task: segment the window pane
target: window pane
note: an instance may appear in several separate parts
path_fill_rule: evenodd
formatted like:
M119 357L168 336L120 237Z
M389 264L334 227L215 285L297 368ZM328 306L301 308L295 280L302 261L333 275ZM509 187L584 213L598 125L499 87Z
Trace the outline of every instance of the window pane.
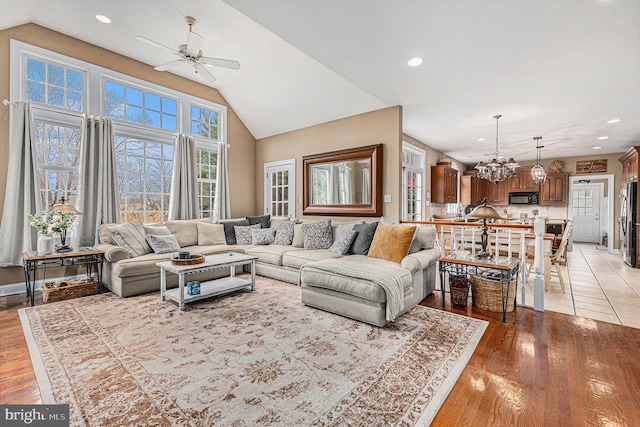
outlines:
M191 131L192 135L200 136L206 138L217 140L218 138L218 119L219 113L214 110L207 109L191 105Z
M40 82L44 82L46 73L45 62L39 61L32 59L27 59L27 78L30 80L35 80Z
M82 84L82 73L72 70L67 70L66 77L66 86L67 88L75 91L82 92L83 89Z
M65 86L64 72L64 68L51 64L47 64L47 84L53 85L61 87Z
M126 102L128 105L132 105L142 107L143 105L143 92L140 90L134 88L128 87L126 87Z
M41 102L44 103L45 101L45 86L43 83L33 82L28 82L27 87L27 99L31 101Z
M212 217L213 213L215 194L216 179L215 172L215 168L211 165L217 158L217 154L215 151L204 149L198 149L196 153L197 164L199 201L200 217L205 218Z
M146 109L151 109L159 112L160 110L160 96L153 94L145 92L145 96L144 98L145 102L144 105Z
M164 113L175 116L177 115L177 104L175 100L170 99L166 98L162 98L162 109L163 113Z
M105 96L107 99L116 100L124 103L124 86L110 81L105 81Z
M162 114L162 127L163 129L172 130L177 130L176 119L176 117L165 114Z

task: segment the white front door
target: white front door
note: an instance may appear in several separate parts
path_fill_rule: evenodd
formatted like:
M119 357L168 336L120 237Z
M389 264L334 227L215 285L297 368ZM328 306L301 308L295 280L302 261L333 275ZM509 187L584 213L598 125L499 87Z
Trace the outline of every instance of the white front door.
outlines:
M602 184L577 184L573 186L571 197L572 197L572 203L573 241L582 242L600 243L601 230L605 225L600 225L600 200L602 192Z
M295 170L295 159L266 163L264 166L265 175L264 198L264 213L269 214L273 217L295 217L295 183L296 179Z

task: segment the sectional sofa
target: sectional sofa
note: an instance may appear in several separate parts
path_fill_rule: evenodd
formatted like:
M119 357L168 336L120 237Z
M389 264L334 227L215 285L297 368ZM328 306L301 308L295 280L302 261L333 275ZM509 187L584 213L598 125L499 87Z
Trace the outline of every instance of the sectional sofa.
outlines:
M126 297L160 290L160 270L155 263L170 259L176 252L156 253L144 240L149 241L151 235L174 236L181 250L208 255L232 251L256 256L256 274L302 286L302 303L382 327L390 321L386 293L376 282L375 271L386 274L403 288L402 304L393 317L397 317L417 304L435 289L437 264L441 252L434 248L435 230L432 226L416 228L412 235L410 252L396 262L372 256L362 249L353 254L357 242L353 241L346 256L324 249L309 249L314 246L306 240L306 231L321 221L301 220L292 226L290 218L271 218L265 216L234 219L213 224L208 219L168 221L161 224L103 224L98 231L99 244L95 246L105 252L104 285L119 296ZM234 230L253 228L280 230L286 226L293 231L289 244L254 244L255 238L251 243L235 241ZM367 230L376 229L377 221L366 223L362 221L346 222L330 221L330 240L335 243L343 237L359 234L352 229ZM189 276L191 280L206 281L229 274L223 270L213 270ZM373 237L378 238L377 247L390 247L397 243L393 235L387 237L388 241L381 241L381 226ZM403 226L388 226L389 222L383 219L385 230L409 231ZM167 275L168 287L177 287L177 275ZM116 231L124 227L133 230L134 237ZM346 265L350 268L349 273L335 268ZM121 240L128 237L129 242Z

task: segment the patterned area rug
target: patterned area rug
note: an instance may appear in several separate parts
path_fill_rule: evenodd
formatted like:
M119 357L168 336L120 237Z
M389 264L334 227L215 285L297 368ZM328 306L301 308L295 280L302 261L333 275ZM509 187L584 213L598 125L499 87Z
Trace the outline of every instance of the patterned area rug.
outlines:
M255 292L241 292L192 304L183 313L170 303L161 301L157 293L122 299L110 293L21 310L20 314L44 403L70 403L71 426L240 426L263 425L301 426L353 425L358 426L429 425L468 361L486 327L486 322L424 307L416 307L385 328L378 328L302 305L299 287L260 277Z

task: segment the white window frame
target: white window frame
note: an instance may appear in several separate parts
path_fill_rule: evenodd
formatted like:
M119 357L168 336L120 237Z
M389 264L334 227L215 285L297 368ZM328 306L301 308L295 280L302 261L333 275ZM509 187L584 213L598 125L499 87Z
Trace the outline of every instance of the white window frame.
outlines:
M196 142L196 150L207 151L219 155L219 144L213 143L210 140L204 141L200 138L195 138ZM218 166L216 163L216 177L207 179L205 179L198 177L196 172L198 186L202 183L209 183L212 189L211 191L215 193L217 184L217 170ZM199 191L198 196L198 211L201 218L205 218L203 215L204 211L200 210L200 199L202 196ZM214 215L214 206L212 205L208 217L213 219ZM215 204L215 197L212 202Z
M426 172L426 151L403 140L402 147L403 154L402 159L402 219L408 219L408 213L406 210L407 195L406 171L411 171L422 175L421 181L420 202L420 218L416 218L416 220L425 220L426 211L425 194ZM420 160L419 165L404 162L404 152L407 151L415 155L419 156Z
M169 140L174 143L176 133L191 134L191 121L190 110L192 105L218 112L218 141L196 137L203 149L218 150L218 144L227 143L227 107L204 99L168 88L99 66L26 43L11 38L10 43L10 100L26 100L26 59L32 58L59 65L83 72L83 112L78 112L44 104L33 103L34 110L43 112L39 119L62 124L72 122L82 124L83 113L94 115L104 116L104 92L105 80L109 80L165 97L177 100L176 113L176 132L170 131L141 124L114 119L114 134L129 137L164 142Z

